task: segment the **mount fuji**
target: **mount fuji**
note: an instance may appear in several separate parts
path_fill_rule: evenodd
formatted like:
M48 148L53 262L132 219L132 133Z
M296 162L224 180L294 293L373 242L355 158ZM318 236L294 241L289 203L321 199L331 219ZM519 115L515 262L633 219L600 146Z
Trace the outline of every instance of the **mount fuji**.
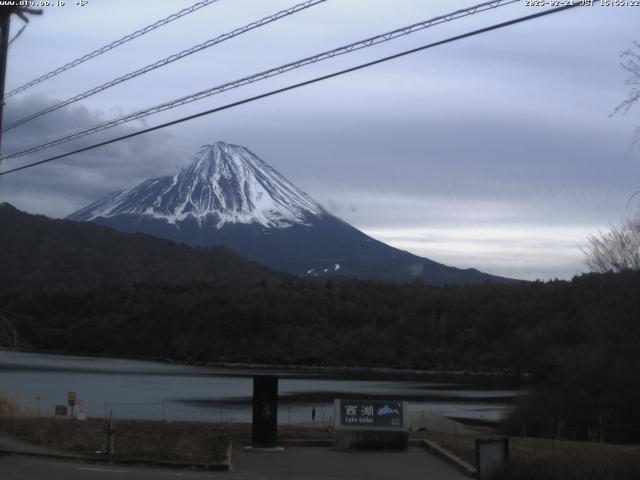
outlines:
M68 220L89 221L129 232L141 232L196 246L224 245L253 260L273 268L304 276L313 277L335 275L367 279L406 281L420 279L433 284L454 284L492 281L503 282L512 280L483 273L474 269L460 269L447 266L392 247L372 238L330 213L317 202L245 147L220 142L202 147L193 157L191 163L172 176L149 179L132 188L111 194L69 216Z

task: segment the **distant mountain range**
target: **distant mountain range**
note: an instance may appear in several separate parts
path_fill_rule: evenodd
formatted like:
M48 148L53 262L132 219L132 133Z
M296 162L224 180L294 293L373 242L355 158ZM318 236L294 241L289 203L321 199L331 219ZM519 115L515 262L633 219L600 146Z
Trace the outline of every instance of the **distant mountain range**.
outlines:
M389 281L410 281L419 279L432 284L456 284L486 282L509 282L513 280L484 273L474 269L461 269L447 266L392 247L372 238L330 213L317 202L245 147L220 142L202 147L193 157L191 163L172 176L149 179L132 188L111 194L69 216L68 220L89 221L128 232L141 232L195 246L223 245L250 259L276 269L300 276L317 277L334 275Z
M22 212L7 203L0 203L0 290L8 291L50 289L58 290L71 289L82 289L110 285L127 285L138 282L176 284L186 283L195 280L230 283L257 283L261 281L279 281L286 275L273 272L264 267L251 262L224 247L196 248L142 234L123 233L110 228L93 224L51 219L40 215L33 215Z

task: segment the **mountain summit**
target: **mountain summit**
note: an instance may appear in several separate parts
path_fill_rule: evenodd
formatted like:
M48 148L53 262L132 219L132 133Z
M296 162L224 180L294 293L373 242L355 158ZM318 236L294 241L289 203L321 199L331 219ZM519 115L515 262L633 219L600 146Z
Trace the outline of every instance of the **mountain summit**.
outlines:
M470 269L457 269L399 250L374 239L329 213L317 202L245 147L220 142L202 147L192 158L191 163L172 176L149 179L130 189L113 193L70 215L69 220L89 221L130 232L142 232L188 244L201 246L224 245L251 259L275 268L299 275L315 277L338 274L352 277L396 281L408 281L419 279L435 284L469 283L489 281L511 281Z
M205 145L195 154L191 163L177 172L174 176L150 179L131 189L114 193L71 215L70 220L94 220L101 217L106 218L122 215L147 215L174 225L188 218L195 220L201 225L205 224L221 228L228 223L255 224L270 228L279 228L305 223L311 217L328 213L318 203L246 148L218 141L211 145Z

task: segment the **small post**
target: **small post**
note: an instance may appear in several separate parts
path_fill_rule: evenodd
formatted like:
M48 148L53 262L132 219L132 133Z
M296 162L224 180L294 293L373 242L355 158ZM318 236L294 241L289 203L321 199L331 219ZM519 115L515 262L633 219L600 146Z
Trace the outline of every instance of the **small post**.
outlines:
M290 406L287 407L288 413L288 423L291 424L291 417Z
M109 421L108 426L105 432L107 435L107 454L109 455L113 455L114 453L114 432L112 420L112 411L110 411L109 414Z
M104 419L107 419L108 415L108 402L105 402L104 405Z
M458 434L457 423L454 423L454 428L455 446L455 452L457 456L458 454Z
M600 415L599 418L598 437L598 442L601 443L602 443L603 436L602 434L603 426L602 415Z

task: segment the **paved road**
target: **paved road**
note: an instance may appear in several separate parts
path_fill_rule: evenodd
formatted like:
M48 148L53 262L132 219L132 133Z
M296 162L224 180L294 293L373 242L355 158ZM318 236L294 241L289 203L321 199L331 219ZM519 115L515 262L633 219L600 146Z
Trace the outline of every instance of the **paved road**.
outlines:
M52 461L20 456L0 456L0 480L124 480L215 479L240 480L290 480L295 479L330 480L377 480L399 478L406 480L429 478L441 480L462 480L468 478L447 464L420 449L412 448L407 452L344 453L332 451L326 448L292 447L281 453L249 453L239 452L234 456L234 472L197 472L109 466L60 461Z
M239 474L243 474L250 479L280 480L285 479L304 479L323 480L327 479L362 480L385 480L397 478L408 480L431 478L441 480L469 480L466 476L445 462L419 448L410 448L408 452L337 452L327 448L297 447L288 447L284 453L249 453L241 452L234 457L234 466Z
M0 461L0 480L134 480L211 479L229 478L223 473L201 473L185 471L148 469L98 465L61 461L51 461L19 456L1 456Z

